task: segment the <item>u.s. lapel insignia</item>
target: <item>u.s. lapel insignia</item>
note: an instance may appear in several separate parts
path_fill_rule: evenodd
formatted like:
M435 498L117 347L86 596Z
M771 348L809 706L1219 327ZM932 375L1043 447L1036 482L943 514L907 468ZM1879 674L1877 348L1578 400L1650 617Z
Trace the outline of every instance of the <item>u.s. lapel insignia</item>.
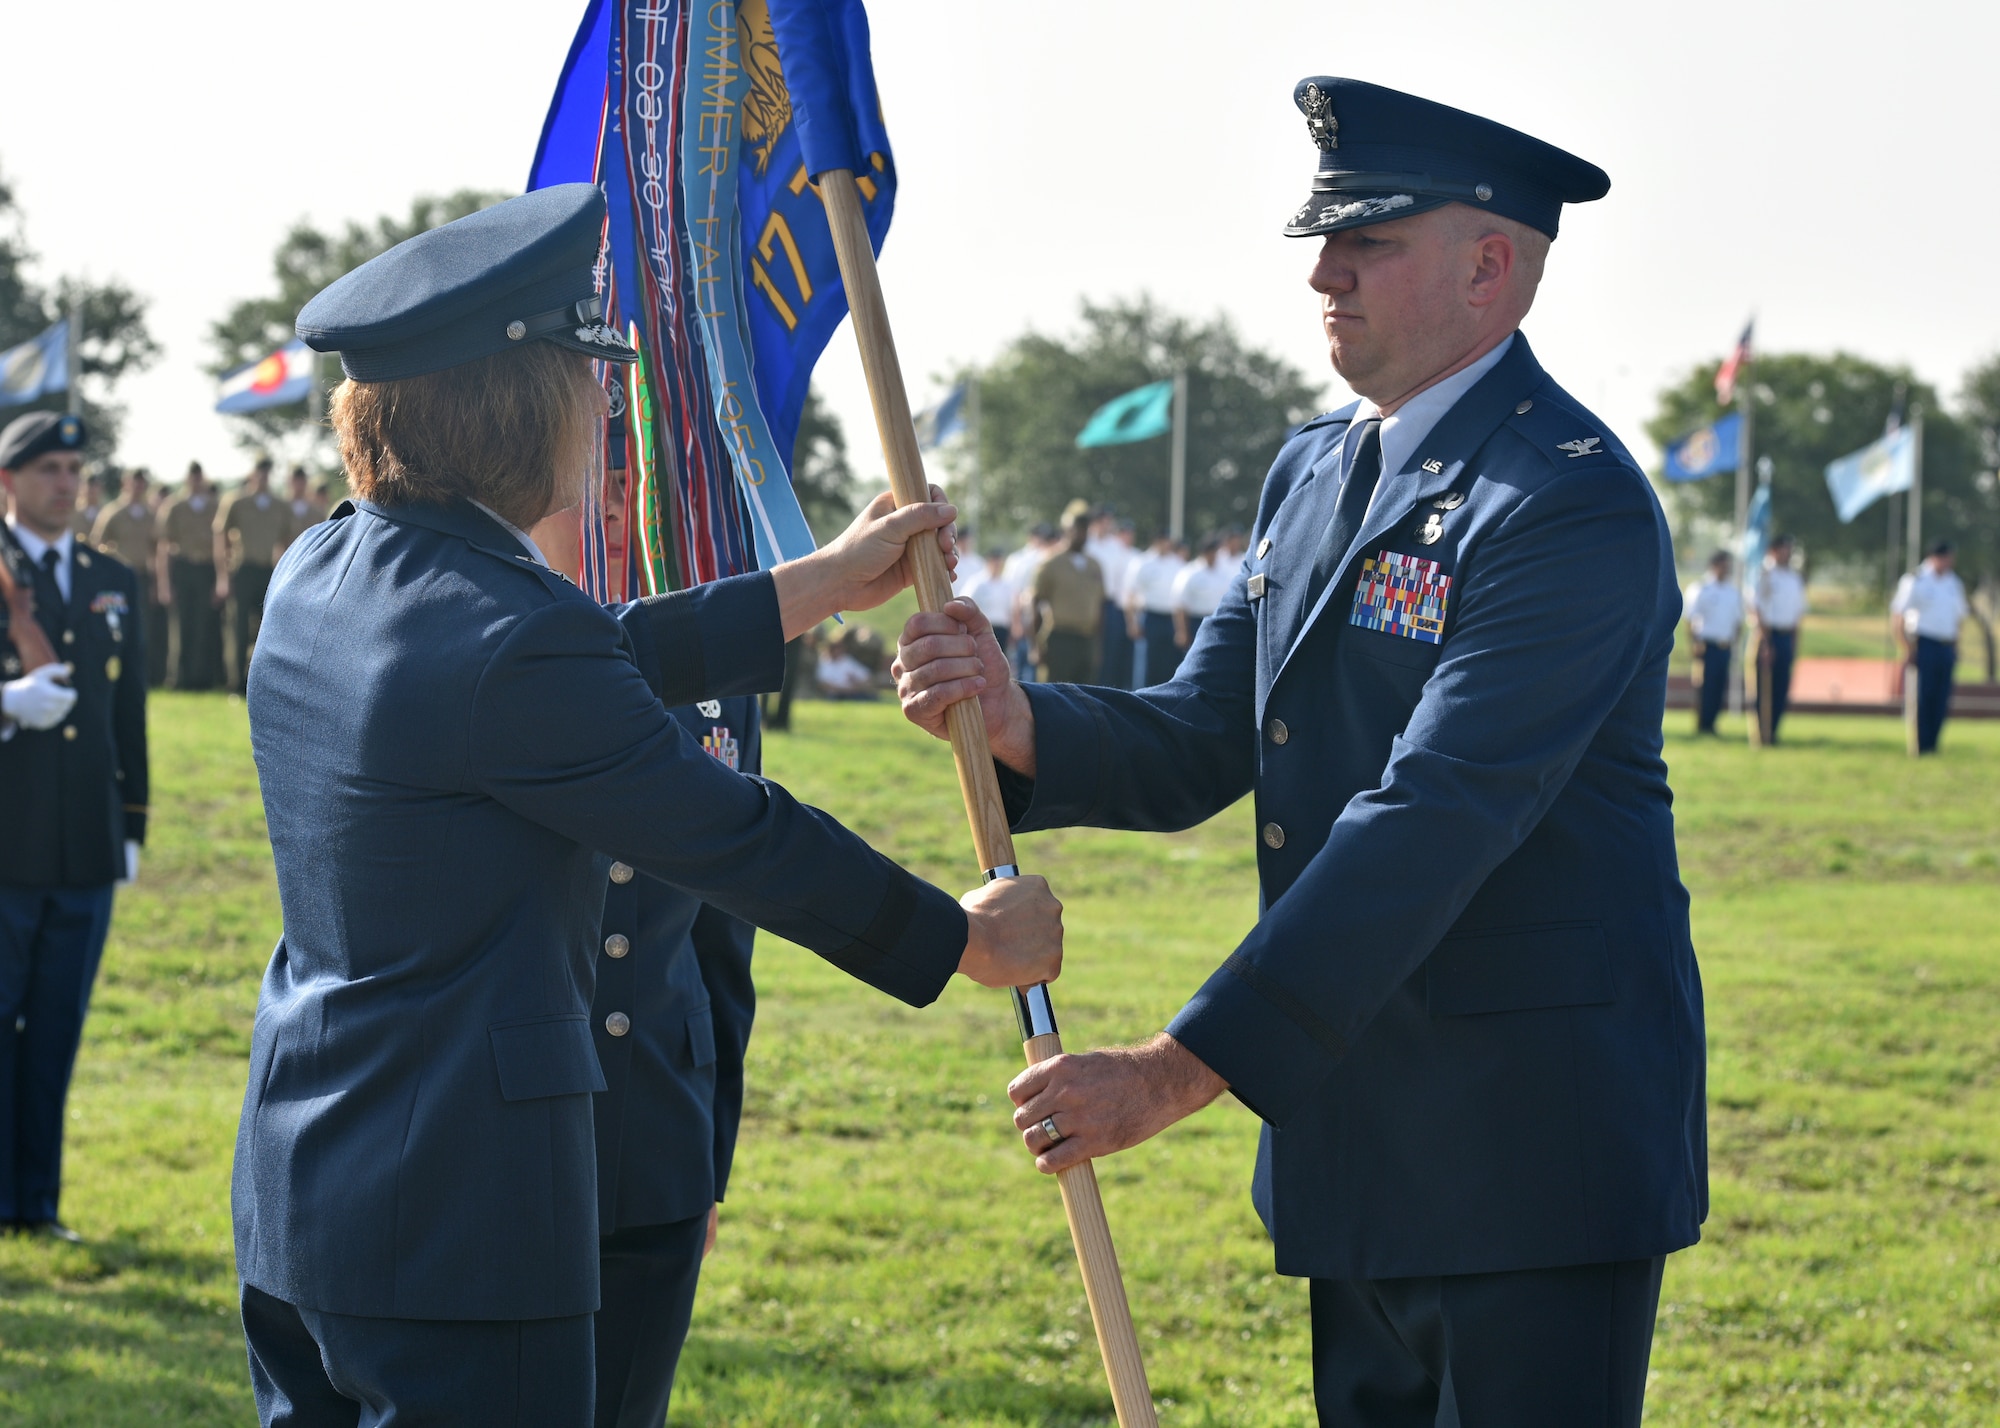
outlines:
M715 719L720 717L722 709L720 701L699 701L696 707L701 716L708 719Z
M1437 561L1382 550L1377 556L1363 560L1349 622L1357 627L1440 645L1453 578L1441 572Z
M79 547L74 552L75 561L81 568L89 569L92 563L88 553Z
M1455 510L1465 502L1465 496L1461 492L1453 490L1448 492L1432 502L1433 507L1442 511L1448 511Z
M1441 474L1443 470L1443 464L1440 459L1432 458L1424 462L1421 469L1425 472L1431 474Z
M1598 450L1601 438L1596 437L1586 437L1559 444L1557 449L1569 452L1571 459L1575 459L1602 453Z

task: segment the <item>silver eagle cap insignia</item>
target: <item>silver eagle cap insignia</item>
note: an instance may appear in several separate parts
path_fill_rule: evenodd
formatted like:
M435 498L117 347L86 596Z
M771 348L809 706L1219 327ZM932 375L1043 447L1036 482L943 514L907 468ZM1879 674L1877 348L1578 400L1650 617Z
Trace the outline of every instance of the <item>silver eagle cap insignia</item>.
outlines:
M1338 122L1332 111L1331 97L1316 84L1308 83L1300 102L1300 107L1306 119L1309 135L1322 152L1332 152L1338 149Z

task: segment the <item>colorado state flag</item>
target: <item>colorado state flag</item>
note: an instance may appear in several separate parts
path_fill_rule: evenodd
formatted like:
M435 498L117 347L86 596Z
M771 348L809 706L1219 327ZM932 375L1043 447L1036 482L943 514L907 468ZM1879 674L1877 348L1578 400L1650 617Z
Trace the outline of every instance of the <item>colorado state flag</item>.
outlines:
M241 414L302 401L309 395L314 374L313 353L302 341L296 341L261 359L233 370L220 379L215 410L220 413Z

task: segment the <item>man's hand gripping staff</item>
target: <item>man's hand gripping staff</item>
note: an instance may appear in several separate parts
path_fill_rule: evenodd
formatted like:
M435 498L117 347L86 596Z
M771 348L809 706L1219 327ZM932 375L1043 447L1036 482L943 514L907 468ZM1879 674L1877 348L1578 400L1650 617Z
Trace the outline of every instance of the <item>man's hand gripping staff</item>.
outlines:
M850 169L830 168L815 180L826 206L895 498L903 506L924 501L928 489L854 177ZM1061 1189L1120 1428L1156 1428L1157 1420L1094 1174L1087 1159L1059 1170ZM1024 883L1015 864L1011 835L978 703L960 702L941 712L940 723L949 733L976 850L989 889L966 900L969 913L989 899L1008 900L1020 894L999 885ZM1030 1063L1061 1055L1061 1046L1045 984L1014 989L1015 1006ZM930 540L912 540L908 560L922 610L941 611L951 596L945 563ZM979 942L977 915L968 961ZM964 967L970 976L986 981L979 971Z

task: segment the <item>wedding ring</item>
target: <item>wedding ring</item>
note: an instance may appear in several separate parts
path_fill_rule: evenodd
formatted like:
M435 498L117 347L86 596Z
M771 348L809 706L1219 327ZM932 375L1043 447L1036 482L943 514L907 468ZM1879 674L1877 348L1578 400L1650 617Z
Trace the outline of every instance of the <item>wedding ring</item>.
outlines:
M1057 1129L1052 1115L1044 1118L1040 1124L1041 1128L1048 1137L1052 1146L1063 1141L1066 1137Z

